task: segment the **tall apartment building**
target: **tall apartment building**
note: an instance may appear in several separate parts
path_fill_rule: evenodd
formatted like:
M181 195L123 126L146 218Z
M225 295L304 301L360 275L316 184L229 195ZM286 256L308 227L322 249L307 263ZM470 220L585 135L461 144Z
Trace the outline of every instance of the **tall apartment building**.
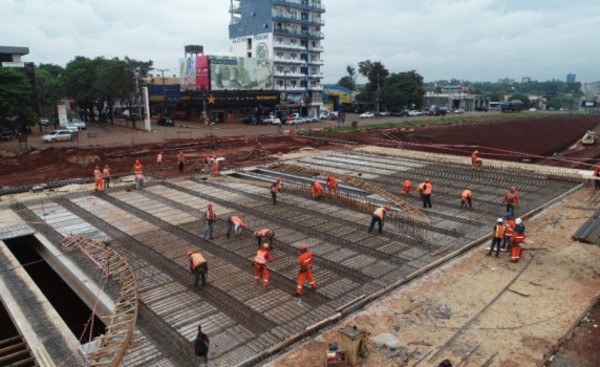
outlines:
M316 115L322 106L323 50L322 42L324 38L322 30L324 23L321 15L326 11L320 0L231 0L231 21L229 27L229 36L232 41L231 53L236 56L263 59L271 59L273 63L273 83L275 90L282 92L285 96L282 102L290 112L297 111L304 115Z
M572 73L568 73L566 79L566 83L575 83L576 81L576 74Z

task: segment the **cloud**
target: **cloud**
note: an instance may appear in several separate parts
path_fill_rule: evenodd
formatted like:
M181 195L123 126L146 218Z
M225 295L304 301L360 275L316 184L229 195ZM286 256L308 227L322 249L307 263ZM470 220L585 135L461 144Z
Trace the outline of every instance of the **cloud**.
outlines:
M539 80L564 79L567 73L574 72L581 81L599 80L596 63L600 58L600 49L594 46L594 35L600 20L600 3L583 0L423 0L373 0L368 2L356 0L322 0L326 8L324 32L325 82L336 82L346 74L346 65L355 65L364 60L381 61L392 73L416 69L427 81L454 78L476 81L493 81L505 77L516 79L526 76ZM188 44L201 44L207 54L225 54L230 50L228 1L207 1L179 0L150 2L139 0L3 0L0 7L3 17L0 27L0 45L30 47L30 54L24 59L38 63L51 63L64 65L78 55L89 57L103 56L108 58L128 56L140 60L153 60L156 68L177 69L177 59L183 56L183 47Z

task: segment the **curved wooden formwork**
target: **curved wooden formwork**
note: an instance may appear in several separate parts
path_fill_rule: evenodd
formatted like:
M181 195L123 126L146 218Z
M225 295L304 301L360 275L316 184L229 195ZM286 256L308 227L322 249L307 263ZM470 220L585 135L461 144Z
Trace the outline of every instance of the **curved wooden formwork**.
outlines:
M133 334L138 312L138 287L134 272L128 262L111 248L101 243L79 235L70 235L62 241L62 249L66 252L78 249L86 255L102 272L104 277L112 277L119 286L119 295L115 303L115 309L106 328L106 333L100 337L98 348L94 353L88 366L106 366L115 367L119 365L124 353L130 342Z
M326 176L333 176L349 185L368 192L374 193L379 195L397 207L401 209L402 215L395 212L391 213L391 219L395 216L400 216L425 225L431 225L431 220L421 210L403 200L402 198L367 182L361 178L345 174L330 172L325 170L309 168L303 166L286 163L272 167L282 172L307 176L309 177L313 176L317 173Z

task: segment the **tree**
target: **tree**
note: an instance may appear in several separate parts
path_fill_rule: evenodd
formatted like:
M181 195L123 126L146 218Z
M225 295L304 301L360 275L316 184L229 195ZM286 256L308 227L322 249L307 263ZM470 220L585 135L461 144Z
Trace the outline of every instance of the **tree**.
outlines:
M0 123L7 125L9 121L13 121L15 118L19 118L22 124L31 125L35 122L34 111L31 105L31 100L32 92L31 87L24 73L17 69L9 68L0 68Z
M61 66L50 64L41 64L36 67L36 83L39 111L41 116L52 116L56 122L58 119L57 105L63 95L62 92L62 78L65 70Z
M376 108L376 112L379 112L380 94L380 89L381 85L389 75L389 71L386 69L382 63L378 61L372 63L369 59L365 61L359 62L359 73L364 76L369 80L369 84L368 88L364 88L370 91L375 91L375 95L374 99L372 96L368 99L374 100Z
M386 79L381 89L381 97L383 106L388 110L397 111L407 108L422 109L423 97L425 93L423 82L423 77L414 70L406 72L393 73Z

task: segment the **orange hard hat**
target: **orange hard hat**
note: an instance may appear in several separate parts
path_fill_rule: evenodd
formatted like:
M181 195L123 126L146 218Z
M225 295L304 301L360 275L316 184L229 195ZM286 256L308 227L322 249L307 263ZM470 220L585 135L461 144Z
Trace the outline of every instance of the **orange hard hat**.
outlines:
M307 250L308 246L304 243L302 243L299 247L300 252L301 251L303 251Z
M187 257L191 256L193 253L193 252L188 250L186 256L187 254Z

